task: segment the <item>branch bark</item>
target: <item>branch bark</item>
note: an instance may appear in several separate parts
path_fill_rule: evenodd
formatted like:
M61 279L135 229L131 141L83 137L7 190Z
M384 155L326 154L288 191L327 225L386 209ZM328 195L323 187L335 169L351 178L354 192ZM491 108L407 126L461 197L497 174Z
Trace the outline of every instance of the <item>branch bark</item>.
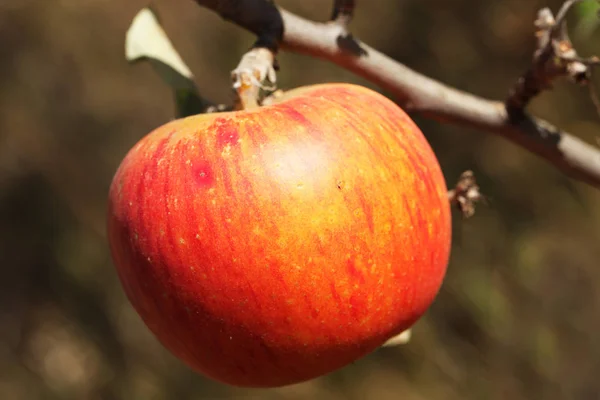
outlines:
M450 87L413 70L353 38L361 52L350 51L344 46L339 46L339 38L348 35L343 25L332 23L319 23L307 20L276 6L268 0L194 0L200 5L217 12L226 19L254 33L260 38L281 28L282 35L278 44L282 49L328 60L361 76L391 92L399 104L408 111L418 112L438 121L473 128L501 136L543 158L571 177L600 188L600 149L593 146L543 120L534 117L521 110L517 112L508 112L504 102L488 100Z
M232 22L239 26L252 32L258 37L259 46L268 48L276 52L283 34L284 28L284 22L279 10L272 1L266 0L193 0L200 5L214 11L224 19Z

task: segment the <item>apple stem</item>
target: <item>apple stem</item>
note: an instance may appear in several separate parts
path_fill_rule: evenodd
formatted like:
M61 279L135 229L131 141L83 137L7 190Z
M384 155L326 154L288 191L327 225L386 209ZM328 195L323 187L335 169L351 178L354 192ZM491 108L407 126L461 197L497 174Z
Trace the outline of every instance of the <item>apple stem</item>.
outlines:
M267 47L255 46L243 56L238 66L232 72L233 87L237 94L236 109L241 109L245 110L255 108L260 106L259 98L261 89L271 91L275 90L276 77L275 68L275 52ZM266 83L267 81L271 83L270 85Z

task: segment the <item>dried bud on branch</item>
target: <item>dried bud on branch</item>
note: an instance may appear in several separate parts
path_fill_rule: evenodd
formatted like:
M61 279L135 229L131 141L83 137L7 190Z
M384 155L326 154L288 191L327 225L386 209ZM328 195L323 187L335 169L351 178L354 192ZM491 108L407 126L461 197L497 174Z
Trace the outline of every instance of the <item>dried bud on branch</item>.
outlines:
M461 174L459 180L454 189L450 190L448 194L449 201L453 204L457 206L465 218L468 218L474 215L476 203L484 200L484 196L480 193L480 189L476 182L475 176L472 171L468 170Z

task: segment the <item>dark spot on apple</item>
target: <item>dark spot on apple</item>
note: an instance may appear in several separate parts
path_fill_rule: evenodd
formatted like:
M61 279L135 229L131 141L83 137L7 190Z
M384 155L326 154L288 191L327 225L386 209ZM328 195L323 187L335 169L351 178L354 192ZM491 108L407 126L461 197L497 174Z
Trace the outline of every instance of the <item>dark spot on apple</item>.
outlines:
M342 190L345 186L345 182L342 180L337 180L336 185L339 190Z
M206 162L200 162L193 165L192 170L192 175L196 183L201 186L212 186L214 182L214 177L212 169Z

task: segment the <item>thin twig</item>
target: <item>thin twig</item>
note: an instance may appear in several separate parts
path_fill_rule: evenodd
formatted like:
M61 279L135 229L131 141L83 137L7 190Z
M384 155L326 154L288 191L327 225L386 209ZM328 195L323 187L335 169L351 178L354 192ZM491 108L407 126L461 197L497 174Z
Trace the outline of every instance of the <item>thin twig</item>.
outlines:
M541 9L535 22L537 43L537 47L534 53L532 65L517 82L505 103L510 114L519 114L532 99L544 90L550 89L554 80L562 77L566 77L579 84L586 85L590 83L592 68L600 63L598 57L583 58L579 56L573 46L568 34L566 17L571 7L584 0L567 0L560 9L555 18L549 8Z
M580 3L587 0L565 0L561 7L557 13L556 18L556 24L559 25L563 23L566 19L567 15L570 10L575 4Z
M509 114L503 102L487 100L450 87L416 72L361 42L360 47L365 51L361 58L340 48L338 44L339 28L329 23L318 23L302 18L283 9L266 0L228 0L237 4L233 11L227 14L228 19L256 34L263 32L260 20L269 17L281 22L282 29L281 48L287 50L328 60L353 72L389 91L400 105L410 111L420 112L433 119L499 135L543 158L570 176L600 188L600 150L570 134L563 131L547 122L528 115L524 112L517 116ZM198 4L219 12L214 6L219 0L195 0Z

